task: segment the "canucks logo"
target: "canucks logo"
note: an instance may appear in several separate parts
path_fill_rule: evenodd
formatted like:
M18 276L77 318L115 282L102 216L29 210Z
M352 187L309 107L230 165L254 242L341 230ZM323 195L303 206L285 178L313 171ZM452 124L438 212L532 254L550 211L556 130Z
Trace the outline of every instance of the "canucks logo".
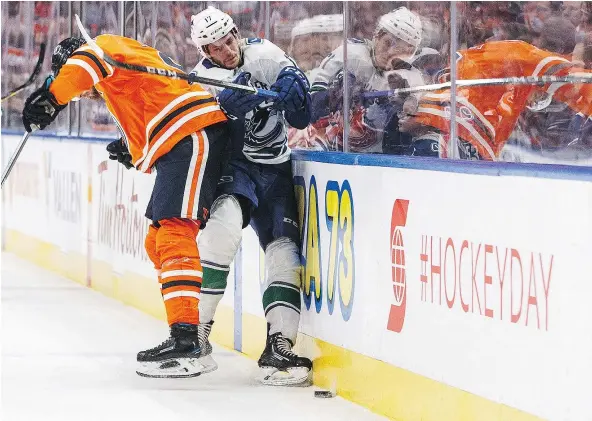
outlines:
M285 142L286 136L284 118L282 112L272 108L272 104L263 104L251 113L247 114L245 122L245 148L250 149L259 150L263 148L276 147L280 147Z

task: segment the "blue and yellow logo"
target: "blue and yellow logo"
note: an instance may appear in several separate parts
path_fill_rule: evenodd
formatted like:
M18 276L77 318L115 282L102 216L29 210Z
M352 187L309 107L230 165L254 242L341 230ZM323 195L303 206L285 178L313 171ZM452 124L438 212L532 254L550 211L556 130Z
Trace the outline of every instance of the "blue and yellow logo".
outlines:
M321 313L324 293L329 314L333 314L337 297L344 321L349 320L353 308L355 284L354 233L354 202L351 188L348 180L344 180L341 185L337 181L329 180L325 188L325 207L324 211L325 221L324 225L329 233L329 250L326 262L322 260L321 233L321 226L319 212L319 195L316 180L313 174L310 179L308 191L303 177L299 176L294 177L295 190L298 207L299 223L302 247L303 301L309 311L313 300L316 312ZM327 266L326 277L322 279L323 263Z

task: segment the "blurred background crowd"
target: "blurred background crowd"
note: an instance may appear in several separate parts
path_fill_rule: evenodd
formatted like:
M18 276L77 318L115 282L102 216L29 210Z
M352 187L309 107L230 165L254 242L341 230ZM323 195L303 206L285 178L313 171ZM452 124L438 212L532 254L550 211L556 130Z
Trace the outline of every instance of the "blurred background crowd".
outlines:
M260 37L269 39L292 56L313 84L321 71L323 61L348 40L371 43L378 35L380 17L404 5L421 21L421 37L412 64L421 74L421 82L390 85L386 88L436 83L442 70L450 66L451 44L461 50L492 41L519 40L555 53L584 69L592 69L592 2L568 1L491 2L469 1L465 2L321 1L265 1L189 2L114 1L26 2L2 1L2 73L1 88L4 93L26 81L36 63L40 43L47 42L48 49L42 74L50 73L50 53L58 42L71 34L78 35L73 15L78 13L92 37L106 32L134 38L167 54L189 72L201 57L190 36L191 16L211 5L231 14L243 37ZM368 153L406 154L409 138L426 131L406 119L404 104L396 115L382 120L372 114L378 100L358 101L368 84L357 86L355 78L340 86L350 94L331 99L340 103L304 130L290 130L289 139L292 148ZM592 166L592 131L564 103L553 101L544 108L529 107L522 112L498 158L511 161L553 162ZM83 100L68 107L50 128L50 132L76 136L117 137L117 129L103 103ZM2 103L2 130L22 131L21 112L30 89ZM345 49L343 61L347 70L351 47Z

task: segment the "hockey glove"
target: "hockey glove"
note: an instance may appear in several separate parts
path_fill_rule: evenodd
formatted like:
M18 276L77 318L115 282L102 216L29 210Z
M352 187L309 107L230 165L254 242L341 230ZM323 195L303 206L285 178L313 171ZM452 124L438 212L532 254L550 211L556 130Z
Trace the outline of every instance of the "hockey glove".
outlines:
M336 76L329 86L328 90L329 92L328 104L330 112L334 112L343 110L344 100L344 72L342 69ZM361 94L363 90L361 84L357 82L357 78L353 73L347 72L348 84L349 103L350 109L363 102Z
M122 138L119 139L108 144L106 148L109 154L109 159L117 161L126 167L126 169L130 169L134 167L132 163L132 158L127 147Z
M230 88L226 88L218 95L218 103L228 117L233 120L244 117L247 113L255 109L260 104L265 101L265 98L245 91ZM241 72L235 79L233 82L243 85L247 85L251 75L247 72Z
M28 132L32 132L32 125L37 125L41 130L48 126L57 116L60 111L65 108L67 104L63 105L58 104L53 94L49 91L49 87L54 77L48 77L41 88L38 89L27 98L23 111L22 119L25 127Z
M305 104L307 94L310 89L309 83L303 72L299 69L292 66L288 66L281 70L275 83L269 88L278 93L278 98L274 103L277 108L289 112L296 112L301 110Z
M378 103L378 102L370 105L364 110L362 122L367 127L374 131L384 132L392 118L396 115L398 108L389 102Z

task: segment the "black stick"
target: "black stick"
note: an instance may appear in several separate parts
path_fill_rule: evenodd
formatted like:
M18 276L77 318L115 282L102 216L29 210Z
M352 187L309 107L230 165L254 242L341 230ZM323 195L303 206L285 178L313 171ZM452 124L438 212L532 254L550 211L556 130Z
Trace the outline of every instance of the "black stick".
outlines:
M192 83L198 83L225 88L235 89L245 91L270 99L277 99L278 96L276 92L270 90L262 89L251 86L198 76L192 73L188 74L181 72L177 72L172 70L122 62L116 60L111 57L91 38L84 28L78 15L75 15L77 25L83 37L96 54L106 62L112 66L134 71L145 73L154 74L166 77L185 80Z
M40 47L38 60L32 74L26 82L20 86L1 97L0 101L3 101L17 94L21 91L34 83L41 70L44 59L45 54L46 44L41 42Z

